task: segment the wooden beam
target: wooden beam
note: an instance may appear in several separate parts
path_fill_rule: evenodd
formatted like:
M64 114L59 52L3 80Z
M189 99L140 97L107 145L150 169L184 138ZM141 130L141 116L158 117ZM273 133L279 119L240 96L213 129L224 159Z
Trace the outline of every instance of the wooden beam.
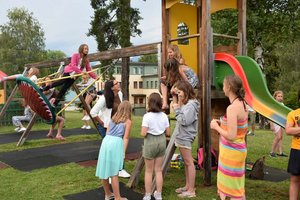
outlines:
M157 53L157 45L161 43L152 43L150 44L149 44L134 46L124 48L105 51L101 52L93 53L88 55L91 62L96 61L107 60L120 58L136 56L141 55L152 54ZM70 63L70 57L68 58L51 61L45 61L34 63L26 64L25 67L32 68L30 67L43 68L47 68L57 66L59 66L61 62L64 62L66 65Z
M238 54L243 55L247 55L247 49L246 32L246 0L239 0L237 1L238 15L238 36L240 40L239 39L238 48Z
M211 153L210 149L211 145L210 129L211 111L211 71L213 67L212 39L212 33L210 13L210 0L202 0L201 9L202 7L202 13L200 35L200 41L201 51L200 55L201 81L202 88L201 111L201 132L203 137L204 157L204 185L208 186L211 185Z
M13 99L14 96L17 91L18 87L18 85L16 84L7 100L4 105L2 109L1 110L0 115L0 119L4 116L8 107ZM25 68L22 74L24 76L25 76L27 72L27 68L26 70ZM5 89L6 91L6 88Z
M17 144L17 146L22 146L28 137L33 126L37 117L37 115L38 114L34 113L27 127L26 126L26 130L23 133L19 139L19 140Z

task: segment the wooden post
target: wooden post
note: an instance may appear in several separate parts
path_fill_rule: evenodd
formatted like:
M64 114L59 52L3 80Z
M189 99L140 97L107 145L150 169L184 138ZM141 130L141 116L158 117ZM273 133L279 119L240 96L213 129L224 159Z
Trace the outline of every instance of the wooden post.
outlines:
M27 127L26 128L26 129L21 136L17 144L18 147L23 145L27 138L30 133L31 130L35 122L37 115L38 114L34 113Z
M144 159L142 155L143 154L141 154L134 168L129 180L127 184L127 187L132 188L133 188L137 185L139 178L139 176L145 164Z
M238 48L238 54L241 55L247 55L247 49L246 32L246 0L239 0L237 1L238 15L238 35L239 39Z
M85 100L82 95L79 95L79 98L82 104L83 104L83 108L86 110L89 115L91 120L93 123L98 133L100 134L100 133L97 127L97 124L94 118L90 115L90 111L91 109L89 105L85 102ZM78 88L74 83L73 86L72 86L74 90L77 94L77 96L80 92Z
M201 130L204 148L204 185L208 186L211 185L211 154L210 150L211 144L210 132L211 110L211 71L213 66L212 41L212 34L210 14L210 0L202 0L202 13L200 35L200 44L201 48L200 57L200 65L202 90L201 109Z
M18 86L16 84L15 86L11 93L6 102L1 110L0 115L0 119L4 116L8 107L13 99L14 96L17 90ZM26 75L27 69L25 69L22 74L24 77L25 73Z

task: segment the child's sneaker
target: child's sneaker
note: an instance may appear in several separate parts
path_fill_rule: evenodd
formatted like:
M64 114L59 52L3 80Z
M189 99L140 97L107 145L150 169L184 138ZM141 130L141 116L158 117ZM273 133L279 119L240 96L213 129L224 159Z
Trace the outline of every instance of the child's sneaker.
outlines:
M84 125L80 128L82 129L86 129L86 127L88 126Z
M24 127L21 128L17 131L20 133L25 131L27 129Z
M276 157L276 154L274 152L270 152L269 156L272 157Z
M91 125L90 127L89 125L84 128L86 129L91 129Z
M146 193L142 200L151 200L151 194L150 193Z
M161 192L159 192L155 191L153 194L153 195L155 199L156 200L162 200L162 197Z

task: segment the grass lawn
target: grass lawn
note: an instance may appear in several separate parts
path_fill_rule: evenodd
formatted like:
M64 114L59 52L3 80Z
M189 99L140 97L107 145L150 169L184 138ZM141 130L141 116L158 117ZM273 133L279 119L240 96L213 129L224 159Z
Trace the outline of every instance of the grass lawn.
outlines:
M6 200L31 199L63 199L63 196L88 190L98 188L101 184L99 180L95 177L95 167L82 167L74 163L67 163L69 164L60 165L43 169L34 170L30 172L22 172L9 167L4 169L0 169L0 199ZM247 160L253 162L260 157L266 156L266 165L281 169L286 170L287 166L288 158L281 157L271 158L268 156L274 137L270 130L257 130L254 136L248 136L248 156ZM288 199L289 180L278 182L274 182L251 180L246 178L246 191L247 199L266 199L279 200ZM164 180L163 197L168 200L174 200L178 199L174 191L178 187L184 185L184 169L169 169ZM218 199L217 195L216 180L216 172L212 172L212 186L207 187L203 185L203 171L197 171L196 185L197 199L207 200ZM0 145L0 152L20 150L39 147L61 143L58 141L46 139L30 140L30 134L28 139L22 147L16 147L16 143L13 143ZM66 118L65 129L82 127L81 119L83 114L78 111L67 111ZM67 137L66 143L71 142L101 139L98 135L78 135ZM133 119L134 124L131 133L131 137L140 137L140 129L142 117L134 116ZM291 137L284 135L283 148L285 153L289 155L289 149ZM45 130L46 135L50 125L40 123L33 126L33 130ZM143 193L144 189L143 176L142 172L136 191ZM11 131L15 128L9 125L8 127L1 127L1 134L6 133L17 134ZM135 165L136 161L128 161L126 164L126 170L131 172ZM194 141L194 155L196 155L197 144ZM120 178L120 181L127 183L128 180ZM173 128L176 121L171 121Z

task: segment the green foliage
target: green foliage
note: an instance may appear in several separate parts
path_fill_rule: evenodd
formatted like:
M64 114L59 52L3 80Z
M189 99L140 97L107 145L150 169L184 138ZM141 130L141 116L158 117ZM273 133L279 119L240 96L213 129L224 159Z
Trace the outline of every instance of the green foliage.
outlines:
M281 44L276 46L275 53L278 58L278 66L279 76L275 76L275 86L276 86L275 90L282 90L284 93L284 101L287 106L294 109L299 107L297 98L298 100L297 94L299 89L300 81L300 40L293 43Z
M137 60L140 62L155 63L155 65L158 61L157 56L157 54L150 54L148 55L143 55Z
M289 46L288 43L294 43L300 40L300 36L297 30L300 30L300 0L291 1L289 0L267 0L266 1L248 0L247 3L247 39L248 55L254 58L254 49L257 44L261 44L264 51L263 55L264 59L264 67L263 71L266 75L269 89L272 91L282 88L284 88L288 105L295 106L292 99L296 86L285 87L283 83L286 82L290 83L291 77L297 78L297 73L290 75L281 73L290 72L292 71L282 69L288 66L286 65L282 59L282 55L288 53ZM219 33L231 35L237 35L238 30L237 25L237 10L228 9L212 14L212 25L214 33ZM214 45L230 45L234 40L225 39L221 39L214 37ZM294 89L292 91L287 91L286 88ZM289 65L293 67L297 65Z
M51 61L58 60L62 59L67 57L65 53L59 50L47 50L45 56L43 60ZM40 76L43 77L50 74L57 72L59 66L55 66L57 67L45 68L40 70Z
M0 26L0 62L1 63L0 69L4 71L8 74L12 74L21 73L24 69L24 65L27 63L37 62L42 60L45 53L44 31L42 29L38 21L33 17L33 13L29 13L25 8L14 8L9 10L7 16L9 20L6 24Z
M117 0L110 1L106 0L91 0L91 5L94 10L94 16L91 22L91 27L88 33L89 36L94 36L97 42L97 47L99 51L104 51L118 47L118 46L125 47L131 46L130 37L131 36L141 35L141 30L137 28L139 24L139 20L141 19L139 10L134 8L130 8L130 0L119 1ZM111 63L111 61L106 61L102 63L102 67ZM111 70L109 75L104 75L104 77L111 77L112 73Z

